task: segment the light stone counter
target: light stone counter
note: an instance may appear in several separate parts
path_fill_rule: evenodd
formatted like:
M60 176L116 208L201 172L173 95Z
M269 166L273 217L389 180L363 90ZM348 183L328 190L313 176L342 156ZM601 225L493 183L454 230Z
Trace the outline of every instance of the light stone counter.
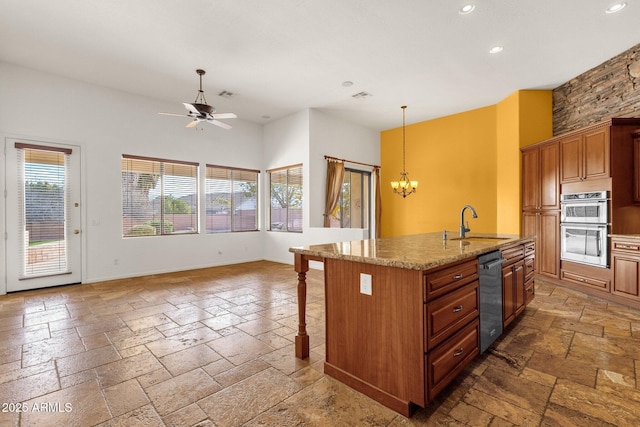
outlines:
M449 233L448 240L444 241L442 233L427 233L405 236L323 244L301 247L291 247L290 252L313 258L324 258L346 260L372 264L416 270L426 270L460 260L477 256L508 245L533 238L507 234L485 234L471 233L467 234L467 239L460 240L457 233Z

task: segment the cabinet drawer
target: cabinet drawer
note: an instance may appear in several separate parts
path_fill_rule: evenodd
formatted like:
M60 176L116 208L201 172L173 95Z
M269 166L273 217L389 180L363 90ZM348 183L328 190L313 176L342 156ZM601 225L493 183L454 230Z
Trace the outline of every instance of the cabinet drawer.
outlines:
M533 276L535 268L535 258L533 257L526 257L524 261L525 276L525 280L529 280Z
M520 244L512 247L504 248L501 250L502 256L506 261L504 262L503 267L508 266L518 261L524 257L524 245Z
M525 287L525 292L524 296L525 300L525 306L529 304L535 297L535 286L533 280L530 280L526 282Z
M640 241L630 241L616 240L615 237L612 241L612 251L622 252L627 253L634 253L640 255Z
M479 283L477 280L463 287L444 296L432 301L425 305L425 315L426 327L425 327L427 351L433 348L446 339L470 321L479 315Z
M464 368L475 356L479 354L479 320L476 319L426 356L426 379L428 399L430 401L460 373Z
M600 279L586 276L576 273L564 270L561 270L561 279L569 281L575 283L588 286L605 291L609 291L610 281Z
M442 295L471 282L478 279L478 263L476 258L468 261L464 261L455 265L446 267L438 270L431 270L425 274L425 283L424 302Z
M524 244L524 255L525 257L529 256L533 256L535 253L535 242L529 242Z

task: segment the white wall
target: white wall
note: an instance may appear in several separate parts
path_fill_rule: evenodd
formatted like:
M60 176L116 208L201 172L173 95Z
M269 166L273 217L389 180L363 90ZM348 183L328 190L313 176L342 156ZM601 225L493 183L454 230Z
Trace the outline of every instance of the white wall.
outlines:
M233 129L229 131L205 124L203 132L184 128L189 119L157 115L159 111L182 112L182 99L171 102L121 92L17 66L0 61L0 139L3 145L10 138L39 142L51 142L81 146L83 174L82 212L83 218L83 282L89 282L265 259L292 264L294 256L287 250L292 246L361 239L366 235L362 229L322 229L326 172L325 154L379 165L379 134L314 110L305 110L263 126L236 119L232 121ZM302 233L262 232L205 234L123 239L121 235L121 154L139 155L166 159L200 162L202 168L207 163L265 170L299 163L303 164L305 214ZM0 197L0 235L12 231L5 228L5 199ZM0 294L6 291L5 255L0 261ZM5 173L0 175L0 188L5 188ZM266 196L262 208L264 213L270 204ZM266 215L262 215L264 231L266 227ZM5 159L3 154L0 163L4 169Z
M185 235L157 238L138 238L122 239L121 234L121 154L129 154L196 162L262 169L262 127L239 119L232 121L234 128L229 131L206 124L203 131L184 128L189 119L157 115L158 111L183 112L182 99L171 103L116 91L0 62L0 137L3 145L7 138L19 138L34 141L67 143L81 146L83 157L83 233L84 255L83 282L87 282L263 259L262 248L263 232ZM0 198L1 232L5 232L4 203L4 198ZM0 277L6 277L3 257ZM4 189L4 172L1 185ZM191 93L184 93L187 100ZM4 282L0 287L3 294Z
M319 111L311 109L297 113L264 126L264 145L265 169L274 168L303 163L303 200L304 217L302 233L265 232L265 259L291 264L294 256L287 250L293 246L305 246L322 243L366 239L367 230L323 228L323 219L326 185L326 165L325 154L341 158L375 164L379 164L379 137L378 133L327 115ZM266 200L265 212L268 207L268 200ZM268 195L268 187L263 190ZM322 267L317 264L312 265L317 268Z

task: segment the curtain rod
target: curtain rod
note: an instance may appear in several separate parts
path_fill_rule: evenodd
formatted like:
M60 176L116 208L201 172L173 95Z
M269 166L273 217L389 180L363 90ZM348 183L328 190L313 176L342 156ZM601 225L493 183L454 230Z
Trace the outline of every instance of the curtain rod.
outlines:
M336 160L349 163L362 165L371 167L381 169L381 166L377 165L364 163L355 161L348 160L326 155L324 155L324 158L327 159Z

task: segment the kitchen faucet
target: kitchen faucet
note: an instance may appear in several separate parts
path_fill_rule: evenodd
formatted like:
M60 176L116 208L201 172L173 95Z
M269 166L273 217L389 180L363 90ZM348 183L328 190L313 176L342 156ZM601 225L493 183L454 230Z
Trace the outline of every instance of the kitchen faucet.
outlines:
M460 238L465 238L467 232L471 231L468 227L468 221L466 226L465 227L464 218L464 214L466 209L470 209L472 212L472 217L477 219L477 215L475 210L472 206L468 205L465 205L462 209L460 215Z

